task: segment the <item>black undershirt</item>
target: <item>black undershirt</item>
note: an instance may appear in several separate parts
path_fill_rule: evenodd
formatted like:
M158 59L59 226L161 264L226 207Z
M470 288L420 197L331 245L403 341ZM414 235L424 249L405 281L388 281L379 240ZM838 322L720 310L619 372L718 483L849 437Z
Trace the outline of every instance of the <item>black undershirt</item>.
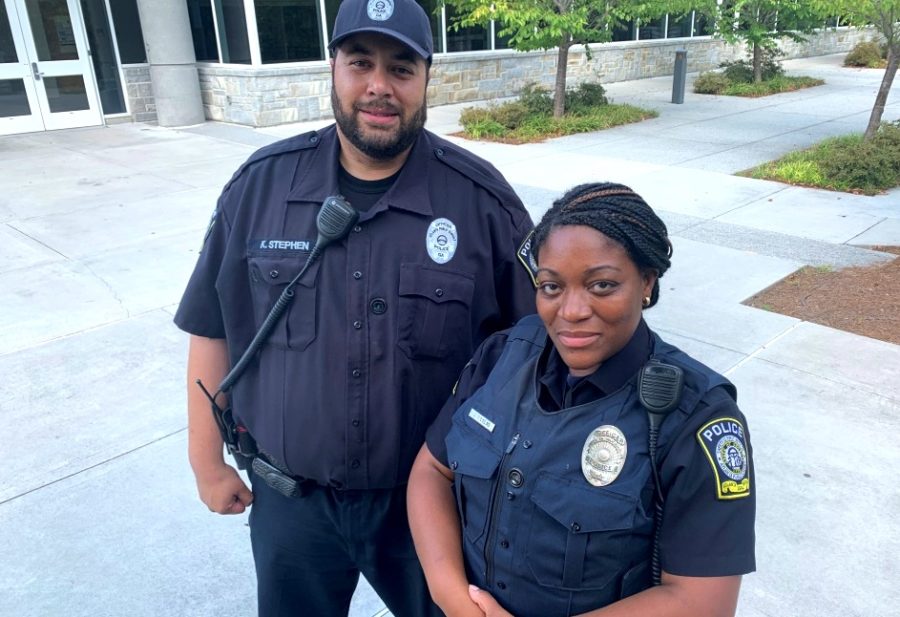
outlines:
M386 178L370 181L359 179L348 173L343 167L339 166L338 183L340 192L358 212L367 211L378 202L383 195L389 190L400 174L400 170Z

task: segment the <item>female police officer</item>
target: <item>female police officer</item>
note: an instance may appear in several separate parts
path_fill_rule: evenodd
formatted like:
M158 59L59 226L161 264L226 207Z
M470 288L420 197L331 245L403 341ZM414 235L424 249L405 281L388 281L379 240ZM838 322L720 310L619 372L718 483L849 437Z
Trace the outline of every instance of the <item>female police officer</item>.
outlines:
M638 195L621 184L591 184L574 188L555 203L535 230L531 248L535 259L538 315L524 318L516 326L487 339L464 370L453 395L431 428L410 476L408 504L413 535L433 598L448 615L505 615L549 617L587 613L591 615L716 616L734 614L742 574L753 571L755 498L750 446L745 420L735 403L735 389L726 379L665 342L647 328L641 310L657 303L660 277L670 265L671 247L664 224ZM661 584L653 585L655 562L661 566Z

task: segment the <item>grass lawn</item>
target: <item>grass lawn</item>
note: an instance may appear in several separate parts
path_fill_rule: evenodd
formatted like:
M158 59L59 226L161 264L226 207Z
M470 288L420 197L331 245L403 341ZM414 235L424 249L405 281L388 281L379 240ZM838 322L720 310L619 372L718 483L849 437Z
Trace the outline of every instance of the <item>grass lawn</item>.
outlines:
M775 180L791 184L866 195L875 195L900 185L900 123L883 124L874 140L865 142L862 135L850 135L826 140L808 149L791 153L779 159L742 172L738 175L760 179Z
M465 128L462 135L468 138L517 144L543 141L548 138L607 129L616 126L640 121L658 116L658 112L627 105L606 104L582 110L575 114L565 115L560 118L553 118L551 114L529 113L512 127L502 123L490 115L491 108L485 109L487 113L471 122L463 122Z

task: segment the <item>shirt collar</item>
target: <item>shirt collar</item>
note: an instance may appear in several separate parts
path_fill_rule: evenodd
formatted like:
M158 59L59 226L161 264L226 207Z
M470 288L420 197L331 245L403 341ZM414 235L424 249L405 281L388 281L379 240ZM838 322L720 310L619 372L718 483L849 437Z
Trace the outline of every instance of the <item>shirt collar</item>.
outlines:
M332 124L319 132L320 144L312 156L300 158L292 189L286 198L290 202L310 202L320 204L328 197L338 193L338 178L340 147L336 126ZM422 129L396 181L380 201L388 207L401 209L427 216L433 215L429 197L428 184L428 168L434 155L430 134ZM372 210L383 210L380 205ZM369 218L364 214L361 219Z
M652 351L652 337L646 322L641 319L633 335L621 350L606 360L599 368L572 387L573 395L569 397L573 405L583 404L615 392L631 379L649 359ZM542 401L552 400L559 409L564 407L565 394L567 386L566 380L569 370L548 337L548 343L539 360L539 384L540 397Z

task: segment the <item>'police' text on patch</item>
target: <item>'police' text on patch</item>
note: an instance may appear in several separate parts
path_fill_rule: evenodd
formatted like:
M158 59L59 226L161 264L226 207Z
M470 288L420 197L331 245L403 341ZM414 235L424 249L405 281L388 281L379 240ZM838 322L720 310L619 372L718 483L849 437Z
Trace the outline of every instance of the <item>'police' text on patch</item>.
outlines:
M711 464L716 484L717 497L720 501L745 497L750 495L749 461L744 430L741 422L733 418L720 418L707 423L698 430L696 436L707 457Z

